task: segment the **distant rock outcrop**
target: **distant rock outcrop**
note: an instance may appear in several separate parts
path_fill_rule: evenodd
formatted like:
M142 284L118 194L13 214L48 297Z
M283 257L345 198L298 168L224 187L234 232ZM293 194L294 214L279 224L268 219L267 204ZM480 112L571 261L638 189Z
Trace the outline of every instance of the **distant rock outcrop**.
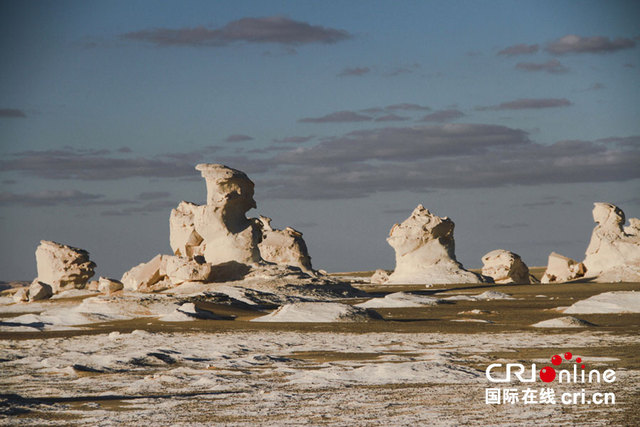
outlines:
M389 278L388 284L428 284L481 283L490 279L482 277L464 269L455 257L454 222L446 217L439 217L431 213L420 204L415 209L409 218L400 224L394 224L386 241L394 248L396 255L396 268Z
M80 289L84 288L88 281L94 274L94 270L96 266L89 258L89 253L84 250L61 244L52 241L42 240L36 250L37 274L36 280L51 286L53 293L57 293L66 290L75 288Z
M262 224L262 240L259 244L260 253L263 259L269 262L284 265L296 266L307 272L312 272L311 258L308 253L307 247L302 237L302 233L288 226L283 230L274 229L271 225L271 218L260 216L260 220Z
M593 231L590 243L586 251L586 257L584 261L588 276L593 277L596 282L618 282L623 281L640 282L640 220L636 218L631 218L629 226L623 228L625 221L625 216L622 210L613 204L605 203L594 203L593 216L594 220L597 224Z
M586 270L584 264L567 257L554 252L552 252L549 256L546 270L541 279L541 283L562 283L581 278L585 276Z
M520 256L512 252L500 249L485 254L482 258L483 265L482 272L483 275L493 278L495 283L506 284L512 283L517 284L527 284L531 282L528 266L522 260Z

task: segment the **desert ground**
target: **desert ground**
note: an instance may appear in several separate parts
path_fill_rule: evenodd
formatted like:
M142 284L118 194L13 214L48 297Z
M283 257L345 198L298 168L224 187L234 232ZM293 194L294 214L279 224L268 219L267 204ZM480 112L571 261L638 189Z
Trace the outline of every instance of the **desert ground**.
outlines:
M351 305L399 291L438 298L441 303L417 307L373 308L380 318L358 323L250 322L274 308L242 306L199 298L194 304L216 314L218 319L169 322L153 316L52 329L15 328L10 319L20 313L3 311L0 338L1 425L212 425L482 425L638 425L640 421L640 357L640 315L631 313L574 314L588 326L539 328L530 325L563 316L561 310L581 300L610 291L640 291L640 283L589 283L506 285L487 284L426 286L374 285L365 283L372 272L334 274L371 294L368 298L349 298L340 302ZM615 393L615 404L486 404L485 389L494 386L484 375L489 363L512 363L550 365L550 356L569 351L592 369L615 369L616 381L611 384L555 384L556 393L586 389L588 395L595 391ZM43 301L40 305L78 304L86 295ZM493 290L495 299L477 299L477 295ZM532 273L539 277L544 269L533 269ZM538 381L533 387L540 388L545 384Z

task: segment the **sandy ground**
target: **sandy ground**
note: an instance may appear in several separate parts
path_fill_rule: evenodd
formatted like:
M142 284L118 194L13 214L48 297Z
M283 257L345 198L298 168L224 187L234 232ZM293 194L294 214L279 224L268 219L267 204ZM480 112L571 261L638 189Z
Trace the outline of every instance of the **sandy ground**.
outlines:
M509 293L514 299L475 301L457 299L445 304L414 308L375 308L384 319L361 323L257 323L247 321L264 313L221 306L212 307L216 314L234 314L237 320L204 320L170 323L148 318L97 324L71 331L0 332L0 425L76 424L109 425L205 425L214 424L237 425L482 425L640 425L640 314L586 314L574 315L595 325L584 328L531 328L535 322L564 316L556 309L609 290L640 290L640 284L573 283L560 285L453 285L430 288L415 286L360 286L377 296L402 290L443 298L479 294L488 290ZM551 356L569 351L582 358L588 369L615 369L616 381L612 384L553 384L557 392L615 392L616 404L485 404L486 387L528 387L522 383L492 384L485 377L485 368L492 363L514 363L548 365ZM532 386L538 389L548 385L539 381ZM353 305L365 299L344 301Z

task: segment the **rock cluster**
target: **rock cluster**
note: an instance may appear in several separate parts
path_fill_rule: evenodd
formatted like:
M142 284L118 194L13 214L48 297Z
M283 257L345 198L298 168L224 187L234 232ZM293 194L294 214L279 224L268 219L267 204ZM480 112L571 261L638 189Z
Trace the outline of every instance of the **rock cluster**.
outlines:
M394 224L386 241L394 248L396 255L396 266L387 283L392 284L439 284L462 283L481 283L488 280L465 269L455 258L454 222L447 217L440 217L431 213L420 204L402 224Z
M41 282L36 279L31 284L29 287L22 288L17 291L13 296L13 300L16 302L25 302L42 300L50 298L53 294L53 290L51 286L45 283Z
M125 289L148 292L155 292L174 287L185 282L221 282L241 279L252 269L262 269L266 272L276 272L274 268L269 268L269 263L290 267L296 267L309 274L314 274L307 248L301 233L291 228L278 230L271 227L269 218L247 218L246 213L257 205L254 199L254 184L243 172L218 164L200 164L195 167L205 179L207 190L207 205L200 205L183 201L170 213L170 245L175 255L158 255L148 262L139 265L126 272L121 279Z
M89 253L84 250L61 244L52 241L42 240L36 251L37 275L36 281L44 283L51 287L53 293L57 293L66 290L75 288L80 289L84 288L88 281L94 274L94 270L96 266L89 258Z
M551 253L546 271L542 279L542 283L564 282L584 277L597 282L619 282L623 281L634 282L640 281L640 218L630 218L628 226L624 227L625 221L624 212L614 204L597 202L592 212L594 220L597 224L593 231L584 261L580 263L556 253Z
M482 272L483 275L493 278L495 283L506 284L514 283L515 284L527 284L531 282L528 266L522 260L520 256L512 252L500 249L485 254L482 258L483 265Z

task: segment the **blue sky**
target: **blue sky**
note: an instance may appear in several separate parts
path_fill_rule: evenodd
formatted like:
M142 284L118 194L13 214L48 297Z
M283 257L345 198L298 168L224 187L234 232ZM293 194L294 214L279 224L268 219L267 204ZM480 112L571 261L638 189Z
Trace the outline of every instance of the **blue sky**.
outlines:
M304 233L315 267L336 271L393 267L393 252L384 239L392 225L405 219L418 203L456 222L457 257L468 267L479 266L482 254L501 247L519 253L529 265L543 265L552 250L581 260L592 230L591 205L595 200L618 203L628 216L640 216L640 24L640 3L632 1L517 1L351 1L105 2L83 1L35 2L0 1L0 46L3 62L0 86L0 235L3 245L0 270L3 281L35 277L34 251L40 239L54 240L89 250L100 274L115 277L157 253L168 253L168 215L181 199L204 203L204 182L191 167L200 162L217 162L246 171L256 184L257 212L274 218L274 226L294 226Z

